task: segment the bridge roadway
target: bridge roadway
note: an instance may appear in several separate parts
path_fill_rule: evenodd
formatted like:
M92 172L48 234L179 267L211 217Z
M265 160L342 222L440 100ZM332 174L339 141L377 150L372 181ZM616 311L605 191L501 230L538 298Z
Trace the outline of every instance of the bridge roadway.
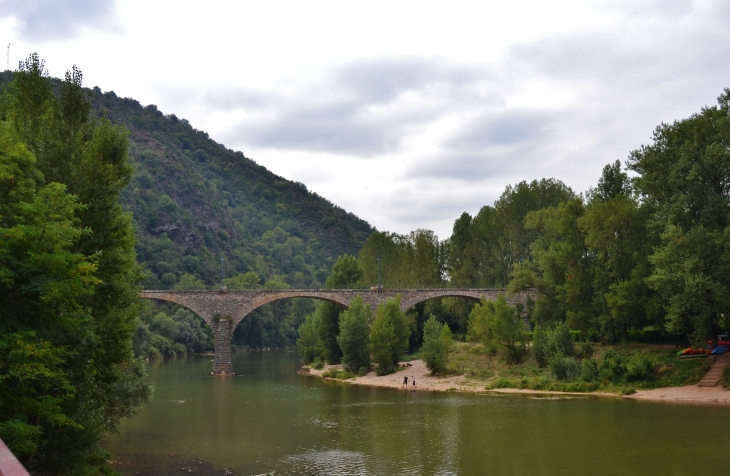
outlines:
M145 290L140 293L140 298L167 301L178 304L196 313L212 328L215 340L215 355L212 375L234 375L231 360L231 339L233 331L245 316L264 304L282 299L299 298L312 298L333 302L347 309L355 297L360 295L365 303L370 305L373 313L377 305L401 295L401 307L403 311L425 300L442 297L460 297L478 301L482 299L495 300L499 294L505 294L511 304L526 304L528 293L509 295L505 289L486 288L478 289L461 289L443 288L441 289L407 289L357 290L335 289L314 290L310 289L274 290L206 291L181 291Z

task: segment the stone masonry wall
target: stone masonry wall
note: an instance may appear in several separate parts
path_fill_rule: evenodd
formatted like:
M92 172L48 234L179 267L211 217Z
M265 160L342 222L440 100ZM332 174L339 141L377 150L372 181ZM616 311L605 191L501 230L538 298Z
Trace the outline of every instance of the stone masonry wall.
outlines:
M213 330L215 338L215 353L213 375L233 375L230 340L233 331L243 318L258 307L277 300L295 298L313 298L335 303L347 309L352 301L358 295L362 296L364 302L374 311L378 305L401 295L401 309L405 311L414 305L426 300L439 297L462 297L474 300L486 299L493 300L501 293L507 294L506 290L490 288L476 289L447 289L363 290L247 290L239 291L142 291L139 298L163 300L176 303L191 310L200 316ZM519 303L525 305L529 292L516 295L507 295L507 299L512 305Z

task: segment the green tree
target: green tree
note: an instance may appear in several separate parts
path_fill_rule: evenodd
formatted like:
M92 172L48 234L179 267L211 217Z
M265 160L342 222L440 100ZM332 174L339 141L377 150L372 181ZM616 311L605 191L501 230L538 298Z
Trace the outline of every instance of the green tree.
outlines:
M517 308L508 304L504 295L500 294L495 301L484 300L479 304L475 305L469 317L469 331L468 336L470 340L481 342L487 346L496 345L505 349L505 357L508 362L513 363L519 362L525 354L525 346L527 338L524 328L524 323L520 317Z
M197 278L192 274L188 273L184 273L180 278L178 282L174 285L173 289L178 290L205 290L205 284L201 280Z
M223 279L223 284L227 285L230 289L257 289L260 285L260 276L255 272L251 271L244 274L240 273L230 278Z
M74 349L64 360L66 377L75 389L74 398L62 402L62 411L75 425L50 425L42 430L46 442L33 456L32 466L38 472L68 472L73 468L82 468L98 451L98 442L118 425L120 419L132 415L141 402L148 398L150 390L145 380L143 363L133 358L132 345L139 309L137 285L143 277L134 252L135 236L130 214L123 212L119 204L119 194L131 178L131 168L127 162L128 139L126 130L112 125L107 119L89 119L90 105L87 94L81 87L82 73L75 67L68 72L55 95L42 63L35 54L22 64L2 101L15 140L23 142L36 157L36 165L49 189L61 187L81 204L73 210L73 222L79 233L67 242L67 252L77 254L95 265L91 276L96 284L91 291L73 295L78 308L83 309L87 320L72 333L58 332L39 317L21 319L3 311L3 320L20 331L36 332L37 338L46 340L59 347ZM28 295L25 307L30 310L32 299L40 299L40 295ZM60 206L62 194L44 206ZM59 321L67 319L65 312L57 311Z
M349 309L340 312L339 321L339 327L340 331L337 340L340 346L342 353L342 360L345 370L357 372L370 367L370 343L369 339L370 329L370 322L372 314L370 306L364 304L361 296L357 296L351 303Z
M396 299L392 299L377 307L375 319L371 327L370 338L370 344L374 362L378 364L377 373L383 375L393 372L402 354L408 347L408 341L410 334L410 328L405 314L400 309L401 298L399 294Z
M316 311L306 316L304 322L299 326L298 331L299 337L296 342L298 352L303 363L308 364L312 362L317 358L321 358L323 353L322 344L319 334L319 327L321 324L321 315Z
M318 311L321 317L321 323L318 329L322 343L325 360L331 364L341 363L342 351L337 340L339 332L339 316L342 309L340 305L329 302L323 302L318 307ZM339 257L333 266L330 276L326 279L326 288L331 289L346 289L356 287L361 280L363 275L356 258L348 253Z
M514 266L511 282L508 287L511 292L523 291L533 288L539 292L532 317L536 322L548 324L566 321L574 328L586 331L593 323L591 266L593 257L586 248L584 235L578 224L585 211L585 206L579 197L552 207L529 213L525 220L526 228L537 231L537 238L531 246L531 258Z
M658 235L646 227L651 215L650 206L641 204L631 193L630 182L626 173L622 172L620 162L605 166L596 188L589 193L590 200L583 216L577 222L584 234L587 247L592 256L593 313L597 320L595 325L601 332L602 338L607 341L615 341L628 338L628 331L632 328L641 328L648 324L661 324L664 316L658 294L648 286L646 279L652 271L648 258L658 243Z
M449 352L453 344L453 336L451 331L447 324L442 324L432 315L426 322L424 328L423 341L423 345L421 349L421 354L425 364L432 374L441 373L445 370L448 362Z
M709 338L715 339L719 323L730 304L730 261L727 254L730 249L730 153L730 89L726 89L718 99L719 106L703 108L701 112L683 120L659 126L654 132L652 144L644 146L630 154L628 167L640 175L633 180L642 200L657 210L650 226L661 230L661 241L650 258L654 268L647 282L661 296L666 313L667 329L674 332L684 332L697 344Z

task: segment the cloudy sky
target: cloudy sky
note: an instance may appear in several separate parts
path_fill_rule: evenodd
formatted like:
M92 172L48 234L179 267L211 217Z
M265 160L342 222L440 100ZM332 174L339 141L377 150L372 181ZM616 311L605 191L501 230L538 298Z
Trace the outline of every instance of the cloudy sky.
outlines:
M596 181L604 165L649 142L655 125L687 116L715 102L724 87L730 86L730 2L673 0L611 1L565 0L451 1L228 1L0 0L0 41L10 45L10 69L31 52L38 51L52 75L60 77L74 63L83 70L85 84L133 98L184 118L219 142L240 151L281 176L298 181L380 229L403 232L429 227L442 238L449 236L454 219L465 210L472 214L499 197L507 184L552 176L582 192Z

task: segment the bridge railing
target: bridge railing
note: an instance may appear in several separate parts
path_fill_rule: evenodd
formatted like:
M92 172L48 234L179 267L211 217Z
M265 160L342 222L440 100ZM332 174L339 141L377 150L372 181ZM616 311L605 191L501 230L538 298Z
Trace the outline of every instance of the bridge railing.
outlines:
M144 283L140 286L140 290L153 291L221 291L221 285L219 284L190 287L186 286L182 287L175 285L150 284ZM443 284L414 286L409 288L397 287L382 287L382 290L387 291L427 289L449 289L454 290L477 289L503 289L498 287L477 285L471 286L453 286L448 283ZM252 286L248 287L226 285L225 289L229 291L248 290L279 291L277 290L337 290L335 289L328 289L321 286L303 286L299 285L286 287L269 287L265 285ZM360 290L369 292L374 290L375 286L370 287L352 287L346 289L353 290Z

